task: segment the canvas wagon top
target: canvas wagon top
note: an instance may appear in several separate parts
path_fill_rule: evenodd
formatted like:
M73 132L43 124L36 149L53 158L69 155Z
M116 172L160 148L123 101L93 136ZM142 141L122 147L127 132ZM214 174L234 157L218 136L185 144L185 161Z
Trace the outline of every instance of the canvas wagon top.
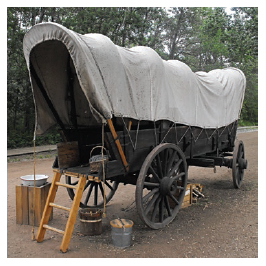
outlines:
M89 34L81 35L55 23L42 23L34 26L26 33L23 43L23 49L30 75L36 109L36 133L41 134L51 127L59 122L66 127L76 126L85 127L97 125L113 117L128 117L139 120L159 121L163 119L178 123L205 128L215 128L225 126L238 119L243 101L246 83L245 76L239 69L231 68L213 70L208 73L202 72L193 73L187 65L177 60L163 61L155 51L147 47L134 47L130 49L120 47L116 45L107 37L100 34Z

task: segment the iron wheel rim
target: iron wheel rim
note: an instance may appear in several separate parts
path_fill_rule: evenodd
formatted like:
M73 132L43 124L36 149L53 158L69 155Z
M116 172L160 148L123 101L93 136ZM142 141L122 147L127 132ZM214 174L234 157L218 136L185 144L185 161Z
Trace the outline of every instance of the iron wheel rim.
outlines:
M240 160L245 160L245 158L244 145L242 141L237 140L235 144L235 146L233 154L232 173L233 179L233 184L236 189L240 188L241 184L243 180L244 174L244 169L245 168L241 167Z

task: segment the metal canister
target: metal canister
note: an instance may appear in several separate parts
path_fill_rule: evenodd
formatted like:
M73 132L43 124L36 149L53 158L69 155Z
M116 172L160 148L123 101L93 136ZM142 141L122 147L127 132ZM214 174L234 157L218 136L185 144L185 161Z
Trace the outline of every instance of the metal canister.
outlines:
M125 248L130 246L131 244L131 235L132 231L133 223L131 220L125 219L116 219L111 221L110 220L110 224L112 229L112 242L115 247L120 248Z

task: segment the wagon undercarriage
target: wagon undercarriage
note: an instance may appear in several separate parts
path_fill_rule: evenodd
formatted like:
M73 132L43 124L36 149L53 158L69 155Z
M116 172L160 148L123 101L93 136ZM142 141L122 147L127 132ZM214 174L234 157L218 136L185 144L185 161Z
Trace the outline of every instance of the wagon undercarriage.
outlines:
M92 130L93 134L89 137L89 131L81 130L78 135L70 129L68 135L63 137L71 141L58 145L58 157L53 167L64 173L66 184L71 186L77 184L80 176L84 176L87 179L79 207L102 207L111 200L114 195L119 183L136 185L135 199L137 210L144 223L154 229L162 228L175 218L181 206L187 183L189 166L209 167L224 166L232 169L233 184L235 188L239 188L243 179L244 170L248 166L244 153L244 146L242 141L235 141L237 125L236 121L225 128L213 129L205 129L177 124L166 121L151 122L145 121L138 121L122 118L116 118L113 122L109 121L107 126ZM98 150L97 154L99 161L96 170L91 161L96 146ZM103 146L108 159L102 165L101 154L103 150ZM75 193L73 188L67 188L70 198L74 199ZM100 143L101 139L101 132L104 132L104 146ZM68 146L69 151L61 147ZM70 156L65 156L70 152Z

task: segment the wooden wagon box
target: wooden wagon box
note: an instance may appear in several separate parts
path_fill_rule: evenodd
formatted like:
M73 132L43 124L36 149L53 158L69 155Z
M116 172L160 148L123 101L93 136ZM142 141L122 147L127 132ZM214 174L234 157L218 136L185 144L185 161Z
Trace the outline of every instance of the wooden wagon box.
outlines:
M42 215L48 194L51 185L48 181L45 185L39 187L35 187L35 198L34 195L34 187L30 186L26 186L20 185L16 186L16 223L18 224L33 225L33 214L34 216L34 225L39 226ZM53 212L52 210L49 220L52 220L53 216ZM34 215L34 208L36 213ZM35 203L35 209L34 207Z

